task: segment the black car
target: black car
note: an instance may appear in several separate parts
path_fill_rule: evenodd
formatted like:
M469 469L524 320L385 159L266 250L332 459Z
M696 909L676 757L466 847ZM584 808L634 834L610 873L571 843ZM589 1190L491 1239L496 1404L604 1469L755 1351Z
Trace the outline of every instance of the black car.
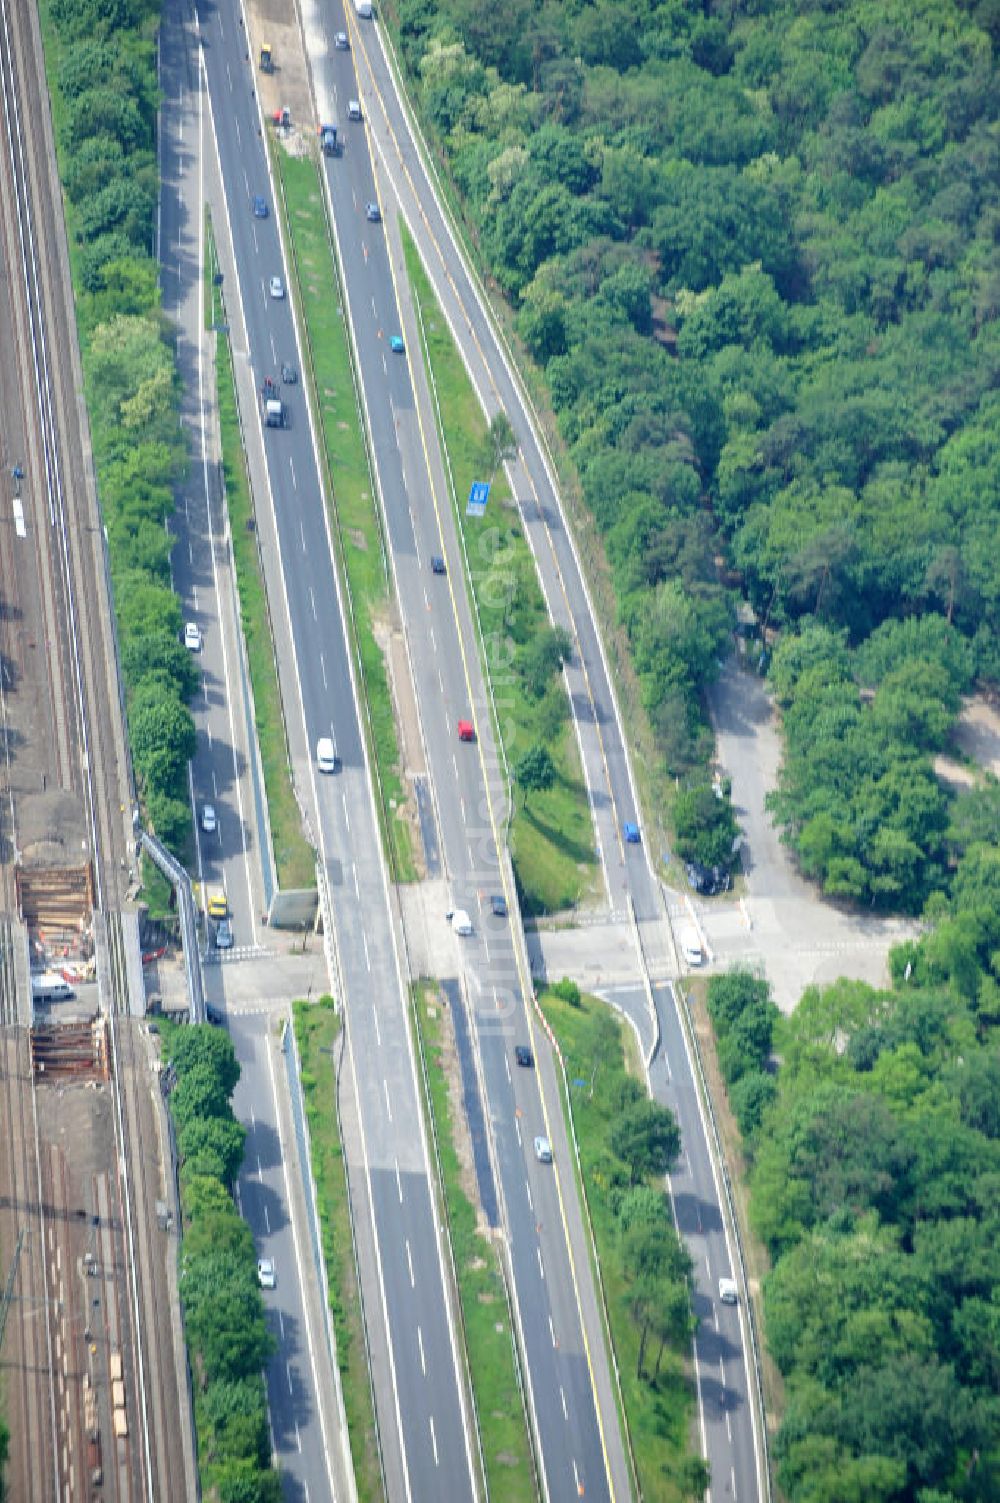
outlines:
M493 895L490 899L490 903L491 913L498 918L506 918L508 913L506 901L502 895Z
M298 380L298 373L296 367L287 361L282 363L281 370L281 379L286 384L296 384Z
M686 871L689 883L696 892L705 896L713 896L729 890L731 881L730 874L725 868L718 866L709 867L695 859L687 864Z
M515 1045L515 1059L518 1066L525 1068L532 1068L534 1063L532 1051L528 1046L522 1045Z
M220 1010L209 1004L206 1004L206 1018L209 1023L215 1026L225 1026L225 1016Z
M430 561L431 569L434 574L441 575L446 574L446 566L444 558L440 556L434 555Z

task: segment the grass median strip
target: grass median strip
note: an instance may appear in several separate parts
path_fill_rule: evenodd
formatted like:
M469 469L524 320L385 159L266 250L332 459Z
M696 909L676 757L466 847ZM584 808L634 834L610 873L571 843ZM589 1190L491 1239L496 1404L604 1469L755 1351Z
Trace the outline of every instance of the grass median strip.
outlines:
M509 841L525 914L530 915L574 907L590 891L596 872L594 834L564 682L558 671L547 671L538 648L551 627L531 551L502 466L495 470L485 519L468 518L465 504L472 482L488 478L495 466L486 420L411 237L404 229L403 242L411 293L418 309L436 401L439 431L452 478L455 515L464 539L470 583L482 629L486 661L499 723L495 727L516 784L519 759L539 745L549 751L554 775L551 784L517 800Z
M254 523L254 508L248 479L242 434L237 411L233 367L228 335L220 334L216 341L216 397L219 419L223 469L240 607L241 622L254 703L256 733L259 746L278 885L288 890L315 886L315 857L303 834L301 812L293 790L283 712L270 621ZM224 314L212 276L216 266L214 242L209 224L206 275L211 290L207 304L209 326L223 322Z
M332 498L332 530L350 597L371 723L373 748L379 774L394 874L399 881L415 880L416 875L393 705L382 642L387 642L393 626L394 611L383 538L353 379L347 328L317 167L312 157L296 158L277 148L274 155L282 183L295 275L319 420L328 495Z
M471 1379L482 1439L489 1497L496 1503L526 1503L537 1498L531 1447L515 1362L514 1340L497 1246L479 1228L475 1205L466 1188L467 1171L457 1146L464 1131L449 1081L447 1059L455 1056L449 1016L433 983L421 982L413 990L418 1036L424 1059L437 1140L441 1176L456 1269Z
M681 1503L684 1499L702 1496L707 1486L702 1458L693 1451L693 1389L689 1373L690 1325L689 1261L675 1234L660 1176L635 1174L616 1151L615 1125L646 1095L635 1059L631 1071L626 1064L632 1053L632 1036L607 1005L565 983L540 995L542 1009L563 1053L569 1085L566 1108L571 1114L579 1149L585 1203L593 1229L628 1428L642 1497L653 1503ZM637 1247L638 1222L661 1216L660 1240L669 1250L657 1272L662 1281L652 1289L628 1265L629 1246Z
M384 1503L360 1299L351 1247L352 1236L345 1165L337 1112L334 1055L341 1024L332 999L325 996L314 1003L300 1001L293 1004L293 1021L301 1065L301 1078L309 1130L312 1175L315 1183L328 1290L358 1495L362 1503Z

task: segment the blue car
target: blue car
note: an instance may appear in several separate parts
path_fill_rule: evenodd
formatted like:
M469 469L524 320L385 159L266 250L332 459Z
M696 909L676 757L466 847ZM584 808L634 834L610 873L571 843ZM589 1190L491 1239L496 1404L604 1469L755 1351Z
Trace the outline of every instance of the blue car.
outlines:
M640 844L640 834L638 826L634 823L630 822L625 822L623 826L623 833L625 842L631 844Z
M265 198L261 195L254 195L253 200L253 211L254 217L265 220L268 216L268 206Z
M401 354L404 353L404 342L402 336L398 334L395 334L390 337L390 348L393 353Z

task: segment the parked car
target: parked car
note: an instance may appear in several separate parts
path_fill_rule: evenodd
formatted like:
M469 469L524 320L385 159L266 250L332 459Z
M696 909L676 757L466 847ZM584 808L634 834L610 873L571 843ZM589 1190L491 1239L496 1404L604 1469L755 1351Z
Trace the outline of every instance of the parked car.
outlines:
M261 1258L257 1264L257 1274L260 1287L266 1290L274 1290L276 1286L276 1272L273 1260L269 1258Z
M275 300L283 300L285 296L285 290L283 280L280 275L274 275L270 278L269 289L271 298Z
M212 834L216 832L217 828L217 818L214 806L210 802L203 805L201 813L201 829L206 834Z
M515 1060L518 1066L524 1068L532 1068L534 1063L532 1050L526 1045L515 1045Z
M534 1138L534 1151L537 1160L542 1163L551 1163L553 1158L551 1146L547 1137L543 1135L539 1135Z
M184 631L184 645L189 651L196 652L200 652L202 647L202 635L200 629L196 623L192 622L188 622L185 626Z
M729 890L731 883L730 873L724 867L718 866L709 867L696 859L687 863L686 872L688 880L692 888L701 895L712 896Z

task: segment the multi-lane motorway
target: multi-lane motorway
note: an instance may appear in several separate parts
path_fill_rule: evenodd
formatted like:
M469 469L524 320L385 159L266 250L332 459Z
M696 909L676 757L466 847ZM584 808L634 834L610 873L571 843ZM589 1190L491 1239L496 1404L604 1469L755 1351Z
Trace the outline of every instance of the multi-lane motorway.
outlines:
M325 915L347 1011L348 1050L367 1162L366 1211L375 1230L375 1267L363 1267L368 1309L388 1331L388 1370L380 1390L382 1449L392 1496L473 1496L472 1447L465 1394L458 1377L456 1340L443 1278L439 1229L434 1212L405 1004L405 992L356 702L329 533L307 409L300 389L289 395L290 427L261 430L254 397L266 375L277 376L283 359L301 365L291 301L271 296L271 277L287 279L240 7L207 3L198 10L201 51L224 200L208 191L222 263L234 267L223 288L258 504L267 508L280 550L285 600L271 603L286 619L294 662L296 695L287 699L298 756L296 775L310 796L329 900ZM317 775L311 755L322 736L333 738L342 768L333 778ZM266 219L254 217L251 200L261 193L272 209ZM235 911L236 932L248 916Z
M554 485L514 379L435 204L373 27L305 0L305 34L326 40L313 62L319 116L333 114L348 133L345 154L325 164L355 346L440 827L442 851L457 902L475 914L476 934L465 946L463 973L474 1017L543 1476L549 1495L628 1496L628 1482L570 1174L535 1161L530 1143L539 1131L563 1142L550 1065L542 1081L513 1065L513 1043L531 1037L516 936L482 901L502 886L496 840L503 804L465 592L451 587L461 568L424 388L411 379L410 357L391 353L387 336L401 330L412 356L419 340L405 297L397 303L388 230L367 221L364 204L381 196L387 216L402 206L489 410L502 407L513 420L521 451L512 472L554 619L571 627L578 649L568 673L609 898L616 908L630 895L641 922L660 924L663 902L643 850L622 844L621 823L636 816L631 777L601 649L570 539L562 527ZM369 1166L368 1193L378 1255L368 1275L389 1333L389 1368L379 1394L390 1481L411 1495L468 1496L472 1488L471 1447L428 1185L404 1006L404 986L371 800L305 399L296 398L290 430L260 430L249 405L248 448L266 492L282 554L287 618L299 681L298 776L311 784L349 1021L348 1036ZM272 196L243 17L233 0L200 7L201 42L227 210L216 234L229 241L236 274L224 290L243 393L298 355L290 303L270 297L270 278L285 273L275 221L253 218L252 195ZM223 814L219 865L241 924L254 933L254 901L243 847L250 821L247 810L234 820ZM686 1141L701 1142L694 1195L710 1216L716 1197L694 1085L680 1117ZM320 780L303 760L321 735L332 735L344 770ZM755 1493L753 1467L723 1468L713 1455L713 1476L739 1475L741 1498ZM458 744L454 725L472 714L481 734L478 748ZM199 800L218 789L218 769L196 767ZM346 99L361 96L369 122L347 126ZM349 27L353 50L335 52L331 33ZM430 574L432 552L449 559L448 576ZM682 1047L673 1069L688 1070Z

